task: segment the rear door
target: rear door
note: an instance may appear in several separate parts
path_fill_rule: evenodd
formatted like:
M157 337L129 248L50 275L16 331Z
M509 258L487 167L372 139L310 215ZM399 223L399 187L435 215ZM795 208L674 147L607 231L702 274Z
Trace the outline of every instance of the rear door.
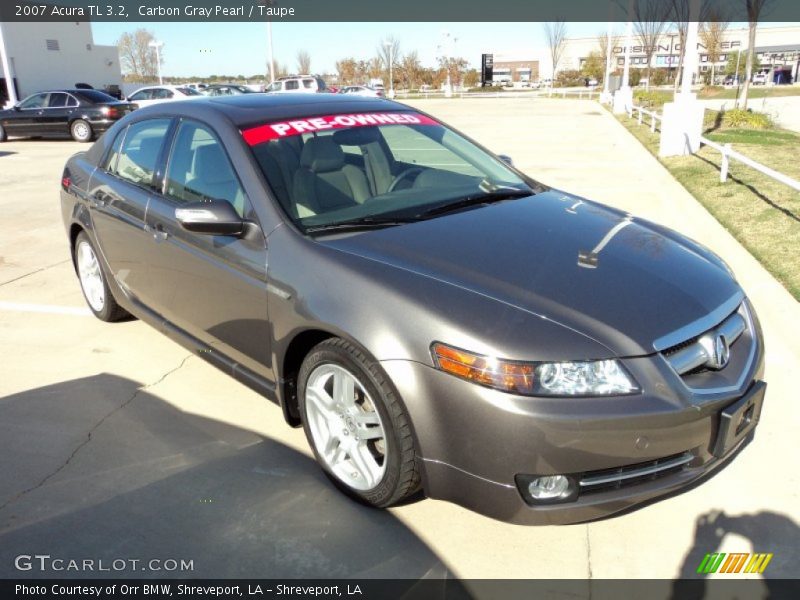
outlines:
M164 118L139 121L132 124L117 136L105 161L96 169L89 183L88 194L95 234L104 257L116 281L125 292L157 312L165 290L151 290L145 284L147 278L146 249L151 238L144 226L147 207L154 194L154 184L159 178L158 167L172 120Z
M69 133L69 128L68 124L70 111L74 110L69 106L70 100L74 101L74 98L63 92L51 92L49 95L47 105L44 109L42 119L43 120L42 133L49 135L57 135L62 136ZM78 106L76 100L74 105Z
M221 141L210 126L185 118L177 126L167 164L162 195L152 198L147 213L146 226L150 235L147 258L149 264L147 288L173 290L161 313L172 323L251 370L271 379L270 332L268 319L266 285L267 252L263 236L250 240L227 236L212 236L185 231L175 219L175 210L188 202L207 201L213 199L229 201L242 218L257 221L249 200Z

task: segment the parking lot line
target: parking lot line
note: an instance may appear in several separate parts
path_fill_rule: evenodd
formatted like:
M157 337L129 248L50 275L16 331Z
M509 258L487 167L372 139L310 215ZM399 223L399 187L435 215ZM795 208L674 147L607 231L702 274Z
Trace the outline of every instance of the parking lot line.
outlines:
M91 312L88 308L82 307L63 306L43 304L24 303L0 301L0 310L16 312L25 312L79 316L91 316Z

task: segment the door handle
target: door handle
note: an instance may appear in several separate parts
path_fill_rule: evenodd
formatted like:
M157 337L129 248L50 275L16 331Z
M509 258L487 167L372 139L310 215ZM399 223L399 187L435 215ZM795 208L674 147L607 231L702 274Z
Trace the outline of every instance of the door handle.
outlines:
M152 229L153 236L156 241L159 242L166 240L168 238L169 234L164 228L161 223L156 223Z
M102 192L96 192L90 195L90 203L93 208L101 208L105 206L107 202L107 195Z

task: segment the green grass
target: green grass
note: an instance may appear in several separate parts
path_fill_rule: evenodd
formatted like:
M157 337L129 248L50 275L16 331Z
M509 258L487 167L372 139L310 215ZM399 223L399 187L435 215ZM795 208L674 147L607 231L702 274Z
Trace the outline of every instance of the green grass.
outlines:
M748 94L748 100L775 97L800 96L800 86L794 85L788 85L772 87L756 86L751 85ZM635 88L634 93L642 96L642 104L649 108L661 108L664 103L673 101L674 93L672 89L653 89L646 91L642 88ZM725 88L717 86L715 87L705 87L698 92L698 99L703 100L719 99L721 100L737 98L737 88Z
M761 262L764 267L777 278L796 299L800 300L800 192L770 178L736 161L730 161L728 182L719 182L720 153L704 145L696 155L658 159L688 191ZM704 134L710 139L724 143L732 143L735 150L794 179L800 180L800 135L781 130L760 131L736 129L717 129ZM637 120L622 116L619 121L653 154L658 156L659 134L650 132L648 127L638 125Z

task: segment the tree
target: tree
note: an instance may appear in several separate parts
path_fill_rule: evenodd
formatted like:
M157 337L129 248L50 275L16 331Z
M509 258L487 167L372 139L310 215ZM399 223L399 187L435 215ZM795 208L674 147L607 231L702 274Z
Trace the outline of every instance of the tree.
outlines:
M736 75L739 81L743 80L746 69L746 64L747 58L746 53L742 51L735 52L727 52L727 63L724 71L726 75ZM756 56L753 63L753 69L758 70L761 66L758 57Z
M347 57L336 62L335 65L338 75L338 82L341 84L350 85L358 83L358 63L353 57Z
M744 84L741 94L740 103L743 110L747 110L747 105L750 83L752 76L754 63L756 58L755 51L756 30L764 9L773 1L771 0L744 0L748 18L749 30L747 55Z
M403 57L399 65L400 77L407 89L417 88L422 78L423 69L416 50L414 50Z
M456 85L460 84L462 81L462 72L466 69L469 64L467 60L461 57L451 57L447 58L443 57L439 57L439 71L442 82L446 81L446 78L449 72L451 84Z
M728 23L724 19L724 15L721 9L715 8L709 13L709 21L703 24L700 30L700 37L703 43L706 47L706 51L711 67L711 84L714 85L716 70L716 63L720 58L724 34L728 27Z
M154 49L148 45L155 40L154 33L141 27L132 33L124 32L117 42L120 58L121 66L126 76L126 80L134 82L144 82L157 80L158 66ZM159 53L162 65L164 57L163 47Z
M606 32L602 32L598 34L599 54L602 60L603 77L604 78L607 67L609 72L613 72L615 70L614 65L613 49L619 45L619 38L614 35L611 36L610 41ZM612 51L611 66L607 65L609 45Z
M552 22L545 22L543 25L552 65L552 79L556 81L556 75L566 44L567 28L565 22L563 20Z
M469 88L476 87L480 82L480 72L476 69L472 68L465 72L463 79L463 83L464 87Z
M387 82L391 71L394 76L394 71L400 58L400 41L392 36L389 37L382 39L377 48L378 56L382 62ZM389 87L393 87L390 83Z
M678 34L679 52L678 62L675 74L674 83L674 91L677 93L685 56L685 48L688 28L689 14L689 0L671 0L670 9L670 16L676 28Z
M643 48L646 59L646 66L647 88L649 88L652 58L661 37L665 29L667 21L672 10L672 6L662 0L634 0L633 22L638 40Z
M368 77L371 79L380 79L383 69L383 64L382 60L378 55L369 60L366 68Z
M589 78L594 78L599 81L603 79L605 74L605 59L596 51L592 51L582 64L580 71L583 76Z
M309 53L305 50L299 50L296 58L297 62L298 74L311 74L311 58Z

